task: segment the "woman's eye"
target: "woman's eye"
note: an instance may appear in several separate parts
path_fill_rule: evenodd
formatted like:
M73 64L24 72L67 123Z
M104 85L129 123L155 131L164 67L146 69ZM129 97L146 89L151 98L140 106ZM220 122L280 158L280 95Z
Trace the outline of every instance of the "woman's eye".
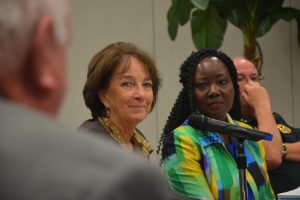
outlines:
M150 82L142 84L144 85L144 87L148 88L152 88L152 83Z
M134 84L131 82L123 82L122 81L121 86L128 87L132 86Z
M205 89L208 85L206 83L202 82L203 83L199 83L195 85L196 88L201 89Z
M220 82L221 85L226 85L228 82L228 80L226 79L221 79Z

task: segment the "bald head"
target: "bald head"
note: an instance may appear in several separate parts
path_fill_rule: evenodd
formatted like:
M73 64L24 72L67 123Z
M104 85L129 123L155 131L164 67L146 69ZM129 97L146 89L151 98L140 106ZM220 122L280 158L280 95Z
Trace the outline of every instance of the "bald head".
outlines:
M250 61L244 58L234 58L233 61L237 71L238 77L238 82L240 91L240 95L242 95L244 91L245 86L251 82L259 82L259 77L258 72L254 64ZM242 114L248 116L252 116L254 115L254 111L252 107L248 105L248 104L242 97L241 100L241 108Z
M238 78L239 86L242 87L250 81L257 82L259 81L259 77L258 72L254 64L250 61L244 58L234 58L233 61L236 68L238 74Z
M258 75L258 73L254 64L250 61L244 58L234 58L233 61L235 66L237 70L237 71L242 70L248 70L252 69L251 70L256 72Z

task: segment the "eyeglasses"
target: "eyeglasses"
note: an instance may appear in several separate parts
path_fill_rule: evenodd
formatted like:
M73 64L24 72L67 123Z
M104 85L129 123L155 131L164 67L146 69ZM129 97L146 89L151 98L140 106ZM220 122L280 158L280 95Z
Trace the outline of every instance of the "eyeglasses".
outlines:
M249 82L247 81L259 82L265 78L262 76L258 77L260 76L254 75L249 77L241 75L238 75L238 83L242 83L243 84Z

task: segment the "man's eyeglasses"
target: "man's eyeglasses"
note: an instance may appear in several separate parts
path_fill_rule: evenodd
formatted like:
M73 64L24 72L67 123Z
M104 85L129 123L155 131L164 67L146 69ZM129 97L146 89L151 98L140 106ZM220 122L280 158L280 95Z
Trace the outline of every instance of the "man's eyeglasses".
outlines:
M247 77L242 75L238 75L238 82L241 83L246 83L250 80L254 82L259 82L265 78L263 76L259 76L261 77L255 75L250 77Z

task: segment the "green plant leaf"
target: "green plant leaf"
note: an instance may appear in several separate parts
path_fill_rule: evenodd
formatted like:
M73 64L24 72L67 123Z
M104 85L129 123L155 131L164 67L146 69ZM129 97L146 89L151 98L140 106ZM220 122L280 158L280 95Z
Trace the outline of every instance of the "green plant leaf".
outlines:
M194 5L193 5L190 0L178 0L177 5L176 3L176 8L178 15L178 20L180 25L184 25L185 24L189 21L190 17L190 13L192 9L193 7L194 9Z
M267 33L278 20L282 19L286 21L290 21L294 19L296 19L300 17L300 10L293 8L287 7L285 8L281 8L272 13L271 13L262 20L258 27L256 34L257 37L260 37Z
M176 36L177 36L178 28L179 24L178 26L178 19L177 14L175 2L176 3L174 0L171 2L173 2L171 6L168 11L167 15L168 25L168 30L169 38L170 36L171 40L175 40Z
M284 0L262 0L257 2L256 10L257 10L256 14L259 21L261 21L261 19L265 17L271 13L281 8L284 2Z
M224 1L216 0L211 0L210 3L211 4L213 4L216 8L218 12L218 14L222 17L227 19L229 14L233 11L231 10L242 0L222 0Z
M206 48L212 48L217 49L222 45L224 34L226 30L227 26L227 21L223 18L218 15L217 11L214 6L209 6L205 11L199 10L194 11L192 16L191 23L192 35L193 41L197 49Z
M191 0L192 4L197 8L200 10L206 10L208 6L210 0ZM185 1L187 0L182 0Z
M176 36L177 36L179 24L182 25L186 24L190 19L190 13L192 9L193 8L194 8L193 4L188 0L172 0L172 3L169 9L167 14L168 26L168 33L171 40L175 40Z
M255 23L253 16L250 14L252 14L252 10L254 6L254 2L252 1L247 0L243 1L239 0L234 3L236 4L232 6L231 11L228 17L228 19L233 25L242 30L247 26L248 26L251 24Z

